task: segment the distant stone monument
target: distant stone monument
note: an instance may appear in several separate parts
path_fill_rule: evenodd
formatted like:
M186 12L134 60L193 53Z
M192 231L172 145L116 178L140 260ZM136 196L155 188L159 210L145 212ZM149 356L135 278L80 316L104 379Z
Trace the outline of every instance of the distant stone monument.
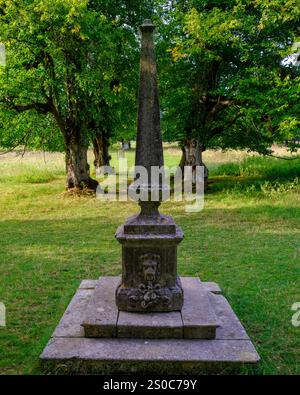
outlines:
M218 284L201 282L199 278L177 276L177 247L183 238L183 233L171 217L161 214L158 210L162 198L164 187L163 177L156 183L151 176L151 166L163 166L163 155L156 68L153 37L154 25L149 21L145 21L141 27L142 41L136 157L136 165L145 167L148 171L148 182L140 187L149 197L154 189L160 197L155 201L140 201L141 212L130 218L117 230L116 237L122 246L122 277L102 277L98 280L83 280L41 357L42 366L47 372L66 373L146 373L182 373L219 372L225 365L234 366L247 363L258 363L259 357L244 329L225 298L221 294Z

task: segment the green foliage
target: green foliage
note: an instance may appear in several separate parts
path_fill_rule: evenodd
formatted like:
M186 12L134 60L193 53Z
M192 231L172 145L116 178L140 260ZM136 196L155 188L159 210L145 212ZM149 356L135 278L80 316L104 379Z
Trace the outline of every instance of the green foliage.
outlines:
M167 11L169 25L163 31L165 43L161 43L160 51L169 54L162 62L163 76L162 84L165 138L169 140L196 138L210 148L245 148L262 153L268 153L273 142L281 142L291 139L299 134L299 68L293 65L289 56L293 51L292 47L297 38L300 15L299 3L294 0L254 0L250 1L236 0L213 1L195 0L193 1L174 1ZM297 148L290 140L290 150Z
M40 149L44 144L49 150L61 148L61 142L58 137L54 137L56 144L51 143L53 137L60 129L65 139L69 129L80 131L84 136L102 133L108 137L130 131L134 131L135 115L136 91L138 76L138 42L136 34L137 27L143 18L149 15L150 2L146 5L141 1L127 1L109 2L105 1L43 0L20 1L17 5L13 0L0 0L0 41L6 45L7 67L0 67L0 109L1 125L0 144L6 147L12 146L28 134L28 145L35 148L40 143ZM39 119L47 114L52 114L46 121ZM36 139L43 132L50 137L41 136L40 142ZM29 113L20 117L19 113L29 110ZM11 122L19 126L12 131ZM36 125L36 131L32 130L32 125ZM40 113L38 118L35 113Z
M43 116L33 111L18 113L11 110L0 111L0 147L4 150L9 150L23 146L24 148L39 149L50 151L64 151L64 146L63 137L59 132L52 116L48 114Z
M297 150L292 138L299 136L299 68L292 64L293 44L298 41L300 12L297 0L227 0L217 1L195 0L157 1L116 1L32 0L24 1L0 0L0 41L6 44L7 68L0 67L0 144L6 148L13 147L20 141L32 148L62 150L64 142L58 131L64 129L66 124L90 138L96 133L103 134L114 142L123 138L127 140L135 137L139 51L138 27L144 18L151 17L157 25L156 40L164 140L175 141L195 137L207 147L246 149L268 154L272 143L288 141L291 150Z

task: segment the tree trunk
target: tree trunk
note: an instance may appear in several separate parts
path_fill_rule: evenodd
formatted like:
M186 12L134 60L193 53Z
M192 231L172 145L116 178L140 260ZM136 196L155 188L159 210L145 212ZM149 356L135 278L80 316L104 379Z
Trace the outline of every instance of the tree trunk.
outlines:
M90 177L89 166L87 159L87 147L80 137L80 133L74 134L69 138L65 138L66 156L66 170L67 176L66 185L67 189L75 188L83 190L83 189L87 189L96 191L98 184L98 182Z
M204 166L204 189L207 190L208 181L208 177L209 173L207 168L202 159L202 154L205 150L205 147L195 139L185 140L184 144L182 147L182 156L179 165L183 172L184 166L192 166L193 170L193 179L195 179L194 175L196 171L196 166Z
M94 165L96 169L96 173L99 172L101 167L104 166L109 166L110 164L111 157L109 154L109 143L108 139L104 136L100 134L97 134L93 139L92 144L93 142L93 148L95 160L94 161Z

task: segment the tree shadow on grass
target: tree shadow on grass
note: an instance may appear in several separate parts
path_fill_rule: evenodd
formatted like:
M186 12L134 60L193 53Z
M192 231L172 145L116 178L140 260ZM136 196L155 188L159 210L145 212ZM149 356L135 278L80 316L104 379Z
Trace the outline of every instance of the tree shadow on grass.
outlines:
M215 176L209 178L207 194L213 194L218 192L229 193L238 193L248 195L254 195L262 192L266 193L281 189L282 191L290 189L292 183L294 188L300 190L299 178L300 176L300 168L298 173L294 171L284 176L277 175L278 177L273 173L260 176Z
M290 314L289 308L297 296L299 272L294 253L299 247L299 230L292 226L293 220L288 213L290 209L273 207L271 203L258 208L250 207L219 209L208 209L198 214L178 215L177 220L185 232L186 237L179 248L179 273L183 275L200 276L203 280L218 282L256 344L261 345L261 352L263 357L270 351L264 344L269 345L269 338L282 350L281 362L283 371L287 371L284 354L292 342L287 334L292 331L289 324ZM54 329L81 280L89 278L95 279L102 275L119 275L121 271L121 250L119 245L114 239L115 230L122 221L115 218L111 221L93 217L58 220L39 220L7 221L1 224L2 229L1 244L1 298L7 306L8 316L8 326L1 334L3 366L11 366L11 372L15 371L14 365L22 371L30 372L45 344ZM273 224L265 219L273 220Z

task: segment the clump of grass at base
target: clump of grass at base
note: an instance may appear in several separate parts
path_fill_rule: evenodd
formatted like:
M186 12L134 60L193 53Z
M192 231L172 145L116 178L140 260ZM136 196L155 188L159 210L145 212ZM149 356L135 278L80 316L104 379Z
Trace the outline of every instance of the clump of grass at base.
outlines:
M286 160L264 157L252 157L244 158L240 163L225 163L210 172L210 175L216 178L213 188L216 191L222 191L229 195L236 195L248 197L259 195L263 197L274 197L275 194L282 194L290 192L297 192L300 188L300 159Z

